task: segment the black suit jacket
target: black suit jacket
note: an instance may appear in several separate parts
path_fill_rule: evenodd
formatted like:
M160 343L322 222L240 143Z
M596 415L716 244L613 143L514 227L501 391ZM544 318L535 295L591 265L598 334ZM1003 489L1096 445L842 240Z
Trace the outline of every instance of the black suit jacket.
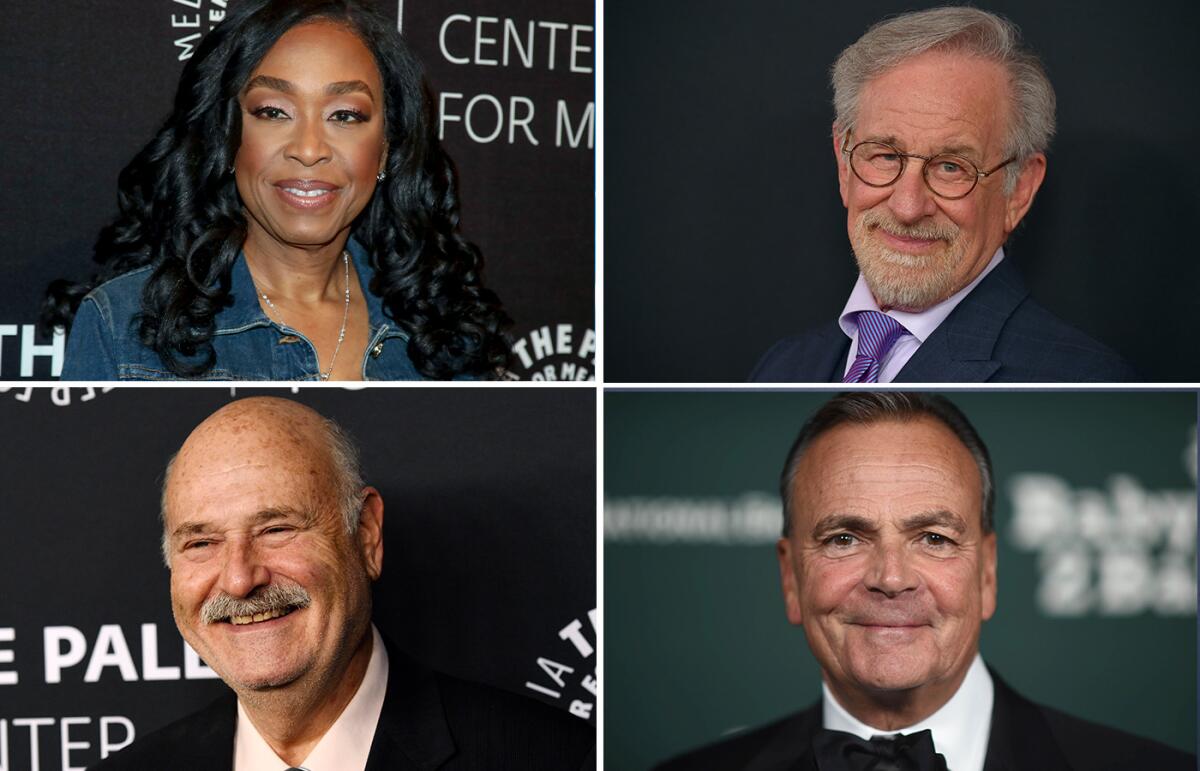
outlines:
M1080 719L1030 701L1014 691L993 671L994 703L984 771L1196 771L1196 757L1158 743ZM766 726L677 757L656 767L660 771L807 771L817 768L811 750L811 741L823 722L820 701L808 709Z
M894 382L1126 382L1138 379L1130 366L1115 352L1058 319L1031 298L1011 260L1004 259L950 313L899 372ZM752 382L841 382L849 350L849 340L835 321L779 342L765 354L749 377Z
M402 771L522 769L594 769L595 732L583 721L534 700L434 672L388 644L389 670L385 699L368 758L366 771ZM94 771L231 771L237 715L235 694L231 691L209 706L136 741L90 769Z

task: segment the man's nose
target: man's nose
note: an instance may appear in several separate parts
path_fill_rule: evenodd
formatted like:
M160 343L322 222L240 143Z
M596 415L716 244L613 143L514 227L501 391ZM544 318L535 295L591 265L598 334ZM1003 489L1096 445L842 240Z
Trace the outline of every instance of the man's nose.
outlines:
M870 564L863 581L869 590L883 593L890 598L897 596L906 591L915 590L919 585L919 577L911 564L911 559L905 544L901 543L888 544L880 543L875 546L870 556Z
M250 541L243 539L231 539L224 550L219 588L232 597L248 597L255 589L270 584L270 572L259 556L255 547Z
M921 159L909 159L902 173L893 185L887 204L897 221L906 224L914 224L925 218L933 216L937 211L935 196L926 184L923 174L923 167Z

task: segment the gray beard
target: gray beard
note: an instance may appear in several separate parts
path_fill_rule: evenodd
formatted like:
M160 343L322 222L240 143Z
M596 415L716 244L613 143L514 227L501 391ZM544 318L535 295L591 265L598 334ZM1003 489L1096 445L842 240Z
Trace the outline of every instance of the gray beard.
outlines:
M857 223L851 241L857 264L877 303L882 307L913 311L923 311L947 298L955 291L953 270L964 258L964 249L956 238L950 238L941 250L927 255L913 255L895 251L882 245L867 222L868 218L865 214ZM914 235L926 235L918 228L913 228ZM906 228L893 226L894 230L905 232Z

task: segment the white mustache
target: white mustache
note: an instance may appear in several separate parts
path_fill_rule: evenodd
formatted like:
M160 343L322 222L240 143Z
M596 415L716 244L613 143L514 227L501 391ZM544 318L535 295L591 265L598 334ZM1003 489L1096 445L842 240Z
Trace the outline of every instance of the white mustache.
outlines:
M282 611L292 608L305 608L312 602L310 596L304 588L296 583L272 583L248 598L236 598L224 593L211 598L204 603L200 611L200 619L207 624L226 621L236 616L251 616L272 611Z

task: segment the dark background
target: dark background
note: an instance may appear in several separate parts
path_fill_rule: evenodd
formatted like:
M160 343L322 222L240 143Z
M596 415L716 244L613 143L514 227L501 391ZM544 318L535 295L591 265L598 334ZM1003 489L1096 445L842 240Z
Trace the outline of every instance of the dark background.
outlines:
M963 410L988 445L994 468L998 546L998 612L982 626L981 649L986 662L1024 696L1071 714L1196 752L1196 396L1194 392L979 392L947 394ZM716 739L735 728L760 726L807 707L820 698L820 673L801 629L787 623L775 549L782 518L777 489L779 469L804 420L833 394L816 392L610 392L605 395L605 765L631 771Z
M83 682L101 625L119 625L142 676L141 624L157 623L159 665L182 666L183 645L172 621L167 571L159 553L158 490L165 462L195 425L233 397L266 393L296 399L337 420L356 438L363 451L366 481L380 490L385 503L385 572L376 587L375 622L397 645L436 669L569 708L574 700L595 705L582 680L595 672L596 655L585 656L559 633L574 621L592 648L598 639L588 613L595 608L595 393L590 389L306 389L295 395L289 389L172 388L64 389L5 389L0 395L0 425L9 439L0 450L0 630L13 629L15 640L0 639L0 673L16 671L19 682L0 686L0 730L8 730L9 770L30 769L30 729L13 720L47 716L57 722L39 729L41 771L61 770L61 718L87 716L92 722L68 727L70 741L92 744L69 753L77 769L99 759L99 717L126 716L141 735L203 706L225 687L217 680L124 681L116 667L105 668L98 683ZM43 628L58 625L77 627L88 640L87 657L51 685L43 675ZM538 666L539 656L570 667L561 688ZM526 686L531 682L560 694L556 699Z
M3 229L6 279L0 287L0 379L57 374L51 355L34 356L31 372L23 372L22 358L46 352L32 347L51 343L48 337L22 338L36 319L43 288L55 277L82 279L92 274L92 247L99 229L115 216L117 173L151 137L169 111L186 50L174 41L210 29L209 17L226 6L225 0L11 0L0 14L0 101L10 108L0 128L0 222ZM499 294L516 323L512 333L518 342L535 331L570 324L576 348L594 323L594 155L586 136L572 149L566 136L555 146L557 101L565 101L572 125L577 127L594 98L594 74L570 71L570 29L557 31L553 69L549 57L549 31L537 22L594 26L594 7L588 0L377 0L392 17L403 11L403 35L425 65L434 91L463 94L448 101L447 114L462 116L472 98L485 93L499 100L507 114L512 96L534 102L533 133L539 144L532 147L519 127L510 145L507 128L488 144L471 139L462 121L446 123L444 144L461 171L462 232L481 247L486 259L486 282ZM513 51L508 66L452 63L443 53L438 39L444 21L455 14L498 19L484 24L484 36L499 40L481 47L482 58L502 60L504 19L513 19L524 40L529 20L536 22L533 65L527 69ZM447 51L455 58L474 58L474 25L455 21L446 32ZM481 101L471 114L475 133L485 139L496 127L495 107ZM594 70L595 50L577 55L576 68ZM518 359L514 371L523 378L545 369L525 362ZM579 30L578 45L596 49L594 31ZM575 362L592 372L590 353Z
M698 0L639 3L618 0L605 6L606 380L629 382L741 382L773 341L838 317L856 276L838 191L830 131L833 117L828 71L838 53L884 16L940 3L868 0L852 3ZM1200 26L1200 5L1182 0L1147 3L989 0L981 6L1012 18L1045 63L1058 96L1058 133L1051 147L1046 182L1006 252L1020 266L1034 297L1062 318L1121 352L1149 382L1200 381L1200 362L1175 352L1196 349L1191 327L1200 280L1192 231L1200 220L1198 133L1196 31Z

